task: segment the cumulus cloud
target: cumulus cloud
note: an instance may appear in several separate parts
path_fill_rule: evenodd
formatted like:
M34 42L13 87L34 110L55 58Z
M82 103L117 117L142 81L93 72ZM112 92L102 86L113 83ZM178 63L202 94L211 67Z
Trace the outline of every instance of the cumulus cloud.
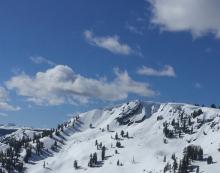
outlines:
M173 67L169 65L165 65L162 69L156 70L158 69L154 69L150 67L144 66L138 69L137 72L137 73L141 75L152 76L164 76L171 77L175 77L176 75L175 71Z
M20 110L20 107L13 106L8 103L9 99L8 97L8 93L5 88L0 86L0 110L7 111L16 111Z
M86 103L91 99L107 101L113 101L126 99L130 93L142 96L153 96L156 94L154 90L152 90L148 84L140 82L135 81L128 75L127 71L121 71L118 69L114 70L116 76L114 80L108 81L105 79L97 79L85 77L79 74L76 74L70 67L63 65L58 65L52 68L51 68L44 72L40 72L36 73L36 75L32 77L24 73L13 77L8 81L6 83L7 88L11 90L16 90L17 94L23 96L27 97L27 100L39 105L59 105L65 103L75 104L76 103Z
M220 0L146 0L151 4L152 16L152 20L151 20L153 24L159 25L162 30L171 31L190 31L194 37L198 37L204 35L208 33L212 33L218 38L220 38L220 21L219 23L220 15L219 11L220 7Z
M102 36L104 37L95 36L93 32L89 30L85 30L87 31L84 31L84 36L87 41L92 45L105 49L115 54L129 55L135 53L135 51L128 45L124 43L120 42L119 36L115 35L116 36Z
M31 56L30 59L33 63L38 64L47 64L51 66L55 66L56 64L50 60L47 59L41 56Z

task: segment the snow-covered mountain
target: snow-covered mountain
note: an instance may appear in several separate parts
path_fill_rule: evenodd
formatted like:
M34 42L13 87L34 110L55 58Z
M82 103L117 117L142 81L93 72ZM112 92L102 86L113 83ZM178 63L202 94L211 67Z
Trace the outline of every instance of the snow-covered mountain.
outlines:
M21 164L22 160L26 161L24 171L30 173L46 173L50 172L63 173L81 172L98 173L106 172L111 173L123 172L130 173L146 172L150 173L169 172L180 172L180 168L184 169L184 165L187 165L185 172L218 173L220 168L220 155L219 151L220 137L220 110L216 109L179 103L161 103L133 101L109 108L92 110L86 113L82 113L66 122L58 125L57 129L39 131L29 130L22 131L21 129L8 135L7 137L18 140L25 137L29 140L24 140L21 145L19 152L19 164ZM10 143L3 140L0 146L5 152ZM94 159L94 153L97 153L97 163Z
M15 132L17 129L15 128L11 128L3 126L0 126L0 137L3 136L4 136L11 133Z
M44 130L42 129L34 129L30 127L20 126L17 125L13 123L10 123L6 124L0 124L0 142L1 140L2 135L4 138L5 136L10 134L14 132L18 131L18 133L20 132L17 130L21 130L19 131L23 130L23 131L28 130L34 130L32 131L37 130Z

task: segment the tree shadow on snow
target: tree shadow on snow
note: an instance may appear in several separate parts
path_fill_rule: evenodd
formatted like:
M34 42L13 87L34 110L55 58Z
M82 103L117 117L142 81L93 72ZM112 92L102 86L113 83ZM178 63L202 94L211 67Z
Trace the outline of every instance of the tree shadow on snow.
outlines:
M34 154L33 155L29 161L28 163L32 164L36 164L34 162L45 159L45 158L54 156L54 154L48 150L42 150L42 151L40 155Z
M189 165L188 167L190 172L194 172L195 170L199 169L199 166L197 165Z
M97 164L92 166L91 168L98 168L103 167L101 166L105 163L102 161L97 161Z
M47 167L44 168L48 170L50 171L53 171L51 168Z
M105 156L105 160L107 160L109 158L113 157L113 155L107 155L109 156Z
M117 148L126 148L123 146L117 146Z
M63 134L67 136L70 136L67 132L63 131Z
M77 132L81 132L80 128L75 126L72 128Z
M82 121L78 120L77 119L76 124L78 122L80 124L84 124Z
M61 135L59 136L62 140L67 141L67 139L63 136Z

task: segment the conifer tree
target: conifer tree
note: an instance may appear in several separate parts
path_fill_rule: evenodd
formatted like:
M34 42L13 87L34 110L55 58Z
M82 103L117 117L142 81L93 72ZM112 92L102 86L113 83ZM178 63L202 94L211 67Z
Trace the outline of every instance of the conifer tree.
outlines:
M118 133L115 134L115 139L118 140Z
M130 133L126 132L126 137L129 138L129 134Z
M213 163L213 159L212 156L208 156L207 160L207 164L212 164Z
M74 160L74 168L77 169L78 169L78 165L77 160Z
M104 146L103 145L102 150L101 157L103 161L105 159L105 155L106 147Z
M121 165L120 164L119 159L117 162L117 166Z
M98 161L97 160L97 154L96 151L93 155L93 163L96 165Z
M124 137L124 132L125 131L121 130L121 136Z

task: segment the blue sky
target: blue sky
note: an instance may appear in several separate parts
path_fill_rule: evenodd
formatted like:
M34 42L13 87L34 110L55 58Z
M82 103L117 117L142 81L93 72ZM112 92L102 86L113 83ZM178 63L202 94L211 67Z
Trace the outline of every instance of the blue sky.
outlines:
M31 1L27 0L15 1L8 0L0 2L0 98L0 123L7 123L12 122L17 124L38 127L52 127L64 120L73 112L81 112L94 108L112 105L134 99L151 100L165 102L171 101L204 104L209 105L213 103L220 105L219 94L220 83L218 82L220 71L220 23L220 14L218 10L220 6L218 0L203 1L167 0L114 0L110 1L96 0L92 1L78 0L73 1L69 0L61 1L47 0Z

